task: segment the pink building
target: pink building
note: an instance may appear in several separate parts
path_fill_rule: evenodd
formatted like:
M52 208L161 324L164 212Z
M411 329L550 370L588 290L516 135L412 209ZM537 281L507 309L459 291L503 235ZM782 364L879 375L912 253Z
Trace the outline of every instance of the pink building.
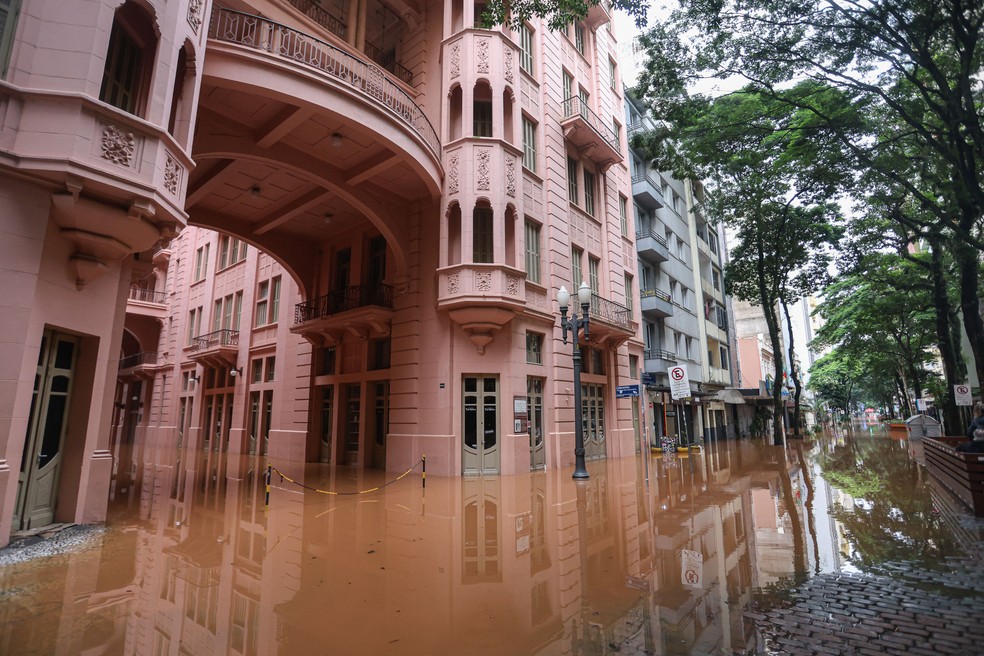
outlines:
M592 291L590 340L583 341L582 419L589 458L634 454L638 421L629 399L615 399L615 385L637 382L642 349L632 291L636 259L632 231L619 214L632 190L624 156L623 99L609 15L601 5L563 34L536 22L518 30L476 28L481 4L416 0L230 0L222 9L205 0L95 0L86 3L16 0L9 4L0 49L0 204L0 277L9 293L0 302L0 545L15 531L56 521L92 522L104 519L108 494L128 494L136 449L164 461L179 442L197 447L204 458L179 465L193 470L217 452L265 454L284 469L316 461L401 472L427 456L428 471L437 475L507 474L573 465L574 422L571 344L564 346L557 320L556 290L588 281Z

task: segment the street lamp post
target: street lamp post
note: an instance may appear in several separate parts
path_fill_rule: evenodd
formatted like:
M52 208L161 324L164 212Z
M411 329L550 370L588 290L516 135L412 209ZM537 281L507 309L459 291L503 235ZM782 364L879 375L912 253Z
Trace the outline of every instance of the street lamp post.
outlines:
M580 318L575 310L568 319L567 314L570 301L570 292L563 286L558 290L557 299L561 315L561 322L564 344L567 344L568 334L572 332L574 384L575 461L575 469L572 476L575 479L589 479L589 474L585 469L584 448L584 440L582 420L581 379L581 354L579 346L579 331L583 328L583 335L586 340L589 335L589 317L588 312L591 299L591 290L583 280L577 291L578 298L582 311Z

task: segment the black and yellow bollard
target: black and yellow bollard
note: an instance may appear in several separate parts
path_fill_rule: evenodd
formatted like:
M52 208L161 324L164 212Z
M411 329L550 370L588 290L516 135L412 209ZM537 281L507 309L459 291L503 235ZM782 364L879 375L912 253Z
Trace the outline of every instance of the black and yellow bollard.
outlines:
M422 455L421 459L422 467L422 488L426 488L426 456Z
M266 475L265 488L265 507L268 508L269 506L270 491L272 472L272 466L268 464Z

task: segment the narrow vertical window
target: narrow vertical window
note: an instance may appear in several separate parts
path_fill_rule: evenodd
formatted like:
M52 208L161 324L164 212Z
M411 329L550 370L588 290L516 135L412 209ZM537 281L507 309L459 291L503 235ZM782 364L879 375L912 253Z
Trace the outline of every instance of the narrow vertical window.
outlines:
M523 129L523 166L532 172L536 172L536 124L531 121L524 116L522 119Z
M542 354L543 348L543 335L531 332L527 332L526 337L526 360L528 364L543 365L543 360Z
M531 75L534 74L533 42L534 38L533 30L524 24L519 30L520 36L520 65L522 69Z
M0 77L6 76L11 51L20 7L20 0L0 0Z
M525 259L527 278L529 282L540 283L540 225L527 219L525 226Z
M563 75L563 90L564 100L566 101L573 96L573 77L565 71ZM564 112L569 115L572 112ZM569 106L567 109L570 110Z
M270 285L269 281L263 281L258 286L256 307L255 320L255 327L265 326L268 314L268 309L270 289Z
M575 46L579 53L583 55L585 51L585 29L583 24L579 23L574 25L574 36Z
M493 254L493 213L491 208L483 207L476 207L473 214L473 262L478 263L491 263L494 261Z
M632 275L624 274L625 294L625 304L629 312L629 317L631 320L634 310L634 288Z
M571 203L576 204L578 203L579 195L577 169L577 161L572 158L568 157L567 163L568 181L568 198Z
M617 87L616 64L613 59L609 59L609 69L610 85L611 89L617 91Z
M572 288L575 295L581 284L584 281L582 267L582 257L583 251L576 247L572 247L571 253L572 273Z
M594 257L589 257L589 285L593 294L600 294L599 281L599 274L600 260Z
M620 195L619 198L620 228L621 236L625 237L628 236L627 213L627 197Z
M583 170L584 186L584 209L589 215L594 216L595 214L595 178L594 174L587 170Z

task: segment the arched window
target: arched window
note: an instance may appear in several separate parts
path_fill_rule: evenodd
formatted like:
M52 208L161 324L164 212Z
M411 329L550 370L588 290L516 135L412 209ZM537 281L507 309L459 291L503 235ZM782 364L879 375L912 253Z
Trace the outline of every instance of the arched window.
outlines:
M480 137L493 137L492 97L492 92L491 88L487 82L481 81L475 84L473 100L473 136Z
M143 116L146 108L146 97L149 90L153 64L156 52L157 40L150 17L133 2L128 2L116 11L110 36L99 99L133 115Z
M464 25L463 20L464 0L452 0L451 7L451 27L452 33L456 33L462 30Z
M449 208L448 215L448 242L447 263L449 266L461 263L461 207L456 203Z
M493 210L485 203L475 206L473 213L473 263L490 263L494 262L493 230L494 220Z
M510 143L515 143L515 134L513 120L513 95L511 89L506 88L503 92L503 120L504 140Z
M449 102L449 124L448 128L449 134L449 141L456 140L462 136L462 88L456 85L451 91Z
M505 221L505 265L515 267L516 265L516 213L514 207L510 206L506 208Z
M194 49L190 42L186 42L184 46L178 51L176 62L170 115L168 125L168 131L178 142L187 147L190 140L190 129L192 109L191 102L194 93L195 75Z

